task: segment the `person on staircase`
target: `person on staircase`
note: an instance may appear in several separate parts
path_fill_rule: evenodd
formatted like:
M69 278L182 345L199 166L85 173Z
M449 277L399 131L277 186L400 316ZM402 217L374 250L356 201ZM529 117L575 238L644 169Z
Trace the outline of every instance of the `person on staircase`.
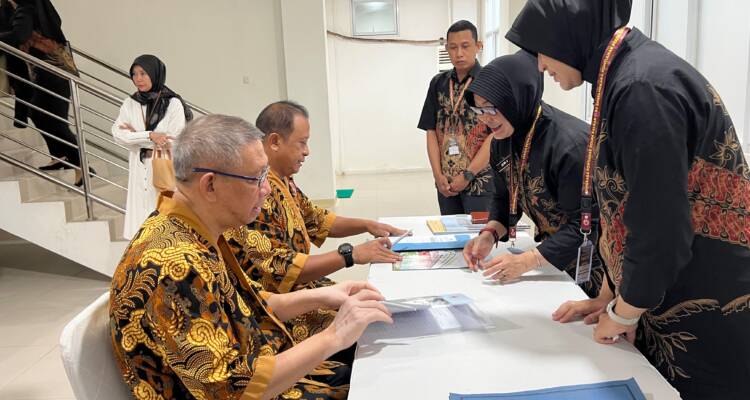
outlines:
M166 86L166 65L154 55L141 55L135 59L130 68L130 75L137 91L125 100L120 109L118 117L112 127L112 133L115 141L129 149L129 175L125 222L123 236L127 239L131 239L142 223L156 208L156 202L159 194L152 181L153 176L152 163L154 149L169 151L172 142L185 126L186 122L192 119L192 112L179 95Z
M43 88L34 88L30 101L31 109L30 117L37 129L41 131L50 153L54 158L50 164L40 167L40 170L76 169L75 185L80 187L83 182L81 171L77 137L70 129L68 118L71 94L71 89L68 80L43 68L32 67L30 73L33 83ZM78 75L78 70L73 59L69 44L61 28L62 23L59 15L49 0L8 0L13 9L9 30L0 32L0 40L73 75Z

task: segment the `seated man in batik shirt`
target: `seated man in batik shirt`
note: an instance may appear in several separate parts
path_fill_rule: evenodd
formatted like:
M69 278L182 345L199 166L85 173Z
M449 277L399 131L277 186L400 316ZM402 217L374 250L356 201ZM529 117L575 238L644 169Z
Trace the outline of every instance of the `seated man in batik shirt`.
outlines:
M266 290L275 293L285 293L300 289L324 286L333 283L326 276L342 268L374 262L391 263L400 260L400 256L389 249L391 244L387 236L400 235L406 232L392 226L371 220L343 217L313 204L295 184L292 176L298 172L309 153L308 141L310 136L310 128L308 112L303 106L289 101L281 101L267 106L260 114L255 123L264 134L263 145L269 160L271 192L264 203L258 219L249 225L249 235L235 230L225 234L244 270ZM292 322L292 332L295 340L301 340L325 328L334 317L335 312L322 310L306 314ZM320 247L327 237L342 238L367 232L382 238L355 246L345 243L339 246L338 250L318 255L311 255L311 243Z
M221 233L229 229L244 226L256 218L270 188L266 180L268 166L261 142L262 133L246 121L233 117L210 115L191 122L176 141L173 154L178 189L171 198L161 197L157 211L148 218L131 242L114 274L110 300L110 325L114 352L125 381L137 399L265 399L345 399L348 393L349 365L326 360L333 354L351 346L372 321L392 322L377 290L365 282L352 282L287 294L272 294L262 291L242 270ZM340 310L329 328L301 342L294 341L283 323L296 316L320 308Z

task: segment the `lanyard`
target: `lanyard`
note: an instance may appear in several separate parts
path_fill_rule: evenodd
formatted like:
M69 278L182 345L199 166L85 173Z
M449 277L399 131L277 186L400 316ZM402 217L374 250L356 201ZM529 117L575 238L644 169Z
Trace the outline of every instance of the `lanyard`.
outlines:
M603 56L601 61L596 90L589 139L586 151L586 158L583 171L583 177L581 199L581 232L584 236L584 240L591 232L592 216L592 170L594 159L594 148L598 141L600 120L601 118L601 108L606 77L614 56L630 29L626 27L622 27L616 31L609 43Z
M450 104L452 112L452 115L455 115L462 100L466 90L472 81L472 77L469 77L466 82L460 90L458 101L455 101L454 98L453 80L452 78L449 80Z
M523 172L528 161L532 142L535 132L535 127L541 115L542 109L541 103L537 108L536 114L532 124L526 137L522 151L520 163L518 171L517 182L514 178L512 144L509 157L509 184L511 192L510 209L511 218L508 233L509 238L511 241L511 247L514 247L514 240L516 239L517 209L518 200Z

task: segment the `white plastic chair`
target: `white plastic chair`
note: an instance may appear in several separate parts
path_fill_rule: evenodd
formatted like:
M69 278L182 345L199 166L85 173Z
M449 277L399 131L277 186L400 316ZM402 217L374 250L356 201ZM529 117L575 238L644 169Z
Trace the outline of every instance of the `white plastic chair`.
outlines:
M132 399L129 389L123 380L121 372L116 363L111 343L108 309L109 293L106 292L70 321L63 330L60 339L61 355L65 370L73 391L78 400L127 400Z

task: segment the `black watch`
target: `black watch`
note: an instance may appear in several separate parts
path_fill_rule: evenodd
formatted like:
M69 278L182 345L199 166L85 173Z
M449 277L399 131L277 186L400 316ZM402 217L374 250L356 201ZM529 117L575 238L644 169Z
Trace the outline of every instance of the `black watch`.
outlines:
M338 248L338 253L344 258L345 262L345 267L348 268L354 266L353 251L353 246L348 243L342 243Z
M475 175L469 170L468 169L463 171L463 175L467 182L470 182L474 180L475 179Z

